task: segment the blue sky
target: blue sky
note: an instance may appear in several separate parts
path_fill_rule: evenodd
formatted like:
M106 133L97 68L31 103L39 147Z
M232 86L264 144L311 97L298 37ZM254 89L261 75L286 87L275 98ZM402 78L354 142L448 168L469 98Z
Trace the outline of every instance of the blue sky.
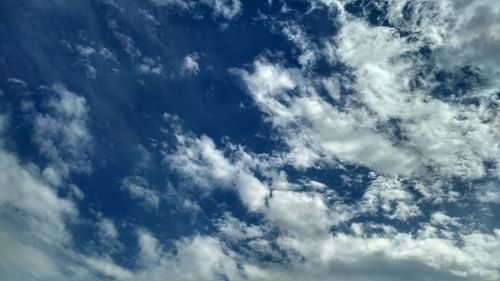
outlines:
M500 4L493 0L456 1L406 0L103 0L63 1L18 0L0 2L0 280L140 280L323 281L457 280L492 281L500 280L500 143L499 91L500 58Z

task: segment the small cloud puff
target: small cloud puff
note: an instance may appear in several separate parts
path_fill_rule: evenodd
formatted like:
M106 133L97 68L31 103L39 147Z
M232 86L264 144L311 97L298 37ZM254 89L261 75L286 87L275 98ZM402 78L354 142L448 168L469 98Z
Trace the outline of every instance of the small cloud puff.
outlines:
M184 58L183 63L181 68L184 73L188 73L196 75L199 71L199 65L197 61L198 61L199 57L197 53L193 53L193 54L188 55Z

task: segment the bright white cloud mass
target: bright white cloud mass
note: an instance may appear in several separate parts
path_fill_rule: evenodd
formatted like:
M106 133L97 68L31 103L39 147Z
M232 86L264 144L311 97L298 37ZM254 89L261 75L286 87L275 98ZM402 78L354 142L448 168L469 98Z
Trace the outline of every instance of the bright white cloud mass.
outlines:
M491 0L456 1L450 0L344 0L256 1L222 0L182 1L174 0L128 1L92 0L71 4L58 0L47 3L0 3L0 157L0 280L86 280L262 281L327 280L350 281L430 280L499 281L500 275L500 2Z

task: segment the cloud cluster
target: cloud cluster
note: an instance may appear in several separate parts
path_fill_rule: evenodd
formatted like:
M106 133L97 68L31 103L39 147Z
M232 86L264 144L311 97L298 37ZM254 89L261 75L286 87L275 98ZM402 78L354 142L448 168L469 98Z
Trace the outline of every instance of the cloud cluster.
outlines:
M230 20L238 16L242 9L242 5L240 0L202 0L198 1L186 0L150 0L154 3L161 6L171 6L179 8L182 10L192 12L200 5L208 7L213 11L213 16L221 17Z
M35 112L33 124L33 139L42 154L50 160L50 164L45 168L43 173L54 183L60 183L62 179L68 176L70 172L89 173L92 168L89 158L89 153L91 152L92 138L87 123L88 108L85 99L68 90L61 84L54 84L50 90L46 92L49 96L45 105L45 110L40 112Z
M313 9L326 9L326 15L338 25L338 33L317 39L293 19L275 25L298 50L296 65L264 53L248 65L230 69L230 75L239 81L270 129L265 137L278 141L273 150L258 154L225 138L220 142L205 134L196 134L182 127L180 118L167 113L163 114L165 140L154 147L167 174L180 178L175 190L166 179L167 191L154 189L145 171L152 168L150 151L140 146L142 158L128 176L119 179L120 188L146 209L158 211L170 191L187 213L206 211L184 193L192 193L203 199L221 191L233 193L239 200L239 212L228 212L209 218L211 226L165 242L163 234L131 222L121 224L97 212L88 223L99 240L83 251L77 248L71 227L85 220L77 202L86 197L71 181L72 174L88 174L93 170L89 155L93 144L89 127L90 109L85 98L57 83L45 92L44 101L38 109L31 108L32 138L45 162L43 166L21 159L3 143L10 125L8 116L0 115L0 245L4 254L0 260L0 280L165 280L233 280L237 281L306 280L376 281L397 280L471 280L494 281L500 279L500 229L458 211L465 207L491 211L491 206L500 203L498 185L500 174L500 128L498 84L499 5L493 0L463 1L405 1L387 0L373 1L311 0ZM189 10L201 5L211 8L214 14L229 20L237 17L243 9L239 0L203 0L199 1L151 0L155 4ZM160 60L144 56L131 37L116 31L115 36L142 74L162 74ZM123 227L133 230L126 240L136 251L126 264L115 256L122 250ZM439 95L440 90L456 82L457 77L483 82L462 87L459 92L447 96ZM183 70L197 75L199 69L196 54L184 57ZM372 9L384 10L382 25L373 24ZM317 178L320 173L343 179L343 183ZM360 180L339 177L339 173L358 173ZM92 56L96 50L80 47L80 56ZM315 67L322 62L334 71L322 71ZM361 5L358 12L347 8L354 2ZM12 80L17 86L28 88L28 83ZM477 48L472 47L475 42L483 43Z
M385 1L388 10L387 17L395 26L373 26L363 16L349 14L344 8L348 1L326 1L332 8L341 29L333 38L324 38L325 52L320 50L297 25L287 23L282 31L299 49L299 68L261 55L249 69L232 69L242 80L255 104L275 131L273 136L286 145L282 151L272 151L264 157L226 147L218 148L208 136L200 137L175 129L176 147L166 154L165 162L185 178L187 183L210 193L213 188L234 190L248 211L260 215L261 224L250 225L228 214L219 221L220 229L219 243L230 245L234 252L226 252L240 265L238 274L230 270L225 276L232 280L328 280L334 275L341 280L427 280L496 280L499 276L498 262L493 255L499 244L498 230L485 231L479 225L462 223L465 218L451 217L444 212L432 211L443 203L472 202L495 202L495 183L498 179L499 135L498 96L485 94L494 91L494 84L485 83L483 88L469 88L466 95L477 98L477 102L469 103L461 99L436 96L436 91L443 82L435 76L444 71L455 72L472 62L467 58L460 58L450 65L445 58L453 52L450 42L466 45L466 40L449 39L450 29L459 34L463 24L448 20L452 13L448 9L475 13L482 10L449 3L431 11L439 5L424 1L413 4ZM331 192L333 188L320 183L311 188L306 179L290 182L282 170L287 165L292 166L299 175L311 168L327 171L351 165L365 167L372 171L370 182L358 200L348 200ZM448 182L455 177L464 181L481 179L491 182L475 194L464 193ZM315 72L314 65L319 59L346 66L347 72L331 75ZM403 8L420 16L410 28L408 19L395 19ZM263 262L253 256L277 257L278 262ZM448 24L443 31L430 20L440 20ZM476 59L474 63L483 71L489 67ZM433 51L429 58L421 51L427 47ZM406 36L405 28L414 32ZM288 267L283 267L283 260L287 260Z

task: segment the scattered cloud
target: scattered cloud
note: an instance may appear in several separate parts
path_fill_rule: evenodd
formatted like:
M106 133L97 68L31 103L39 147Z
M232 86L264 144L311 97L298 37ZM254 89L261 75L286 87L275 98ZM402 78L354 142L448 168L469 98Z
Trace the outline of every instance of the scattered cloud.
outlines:
M230 20L236 17L241 13L242 7L240 0L202 0L198 1L186 0L150 0L154 3L161 6L169 6L179 8L182 10L192 10L197 9L197 6L202 5L210 8L215 16L224 18Z
M56 84L46 93L49 95L43 112L35 112L33 124L33 140L37 144L41 154L45 156L50 162L49 166L44 170L44 174L50 182L54 183L61 182L61 179L67 177L70 172L85 173L91 172L92 166L89 158L92 148L92 136L87 124L89 110L84 97L79 96L68 90L61 84Z
M21 93L21 116L32 125L31 137L41 159L26 159L10 145L9 134L17 123L0 114L0 248L5 257L0 260L0 280L164 280L166 275L173 280L291 280L322 280L383 281L392 280L495 281L500 279L500 232L494 210L500 202L498 183L500 176L500 129L498 83L499 22L500 5L494 0L459 1L401 0L358 1L354 0L311 0L306 14L292 18L264 17L296 47L290 54L268 49L245 65L238 65L230 70L244 86L249 101L238 111L262 113L259 135L274 145L259 147L259 153L235 142L232 136L215 137L207 127L184 128L179 117L165 112L159 136L154 136L152 149L138 145L139 160L117 177L121 190L152 215L163 216L163 203L182 213L179 222L199 215L206 224L181 235L161 225L111 217L78 187L95 168L90 156L93 150L90 101L58 83L31 96L27 81L8 77L6 84ZM165 76L162 56L148 56L149 47L144 49L132 32L124 31L108 16L108 26L126 56L130 57L134 74ZM189 13L209 9L215 19L235 20L244 11L240 0L150 0L153 4ZM95 44L73 44L78 55L86 60L98 56L116 63L118 53ZM318 35L302 21L319 10L336 26L336 34ZM233 209L201 201L221 191L234 193L240 205ZM199 54L181 54L181 72L200 76ZM79 227L91 229L96 240L80 245ZM152 10L140 9L141 18L157 26L161 23ZM444 88L453 90L451 94L437 95ZM156 188L155 182L160 180L165 188ZM486 220L477 219L476 214L485 214ZM8 90L1 97L13 98Z
M123 180L122 184L122 188L127 191L129 195L133 198L137 200L142 204L149 209L154 210L158 210L160 203L160 195L154 190L148 187L148 181L141 177L128 177Z
M197 61L198 61L199 57L195 52L194 54L188 55L184 58L183 63L181 68L183 72L189 73L195 75L199 73L199 65Z

